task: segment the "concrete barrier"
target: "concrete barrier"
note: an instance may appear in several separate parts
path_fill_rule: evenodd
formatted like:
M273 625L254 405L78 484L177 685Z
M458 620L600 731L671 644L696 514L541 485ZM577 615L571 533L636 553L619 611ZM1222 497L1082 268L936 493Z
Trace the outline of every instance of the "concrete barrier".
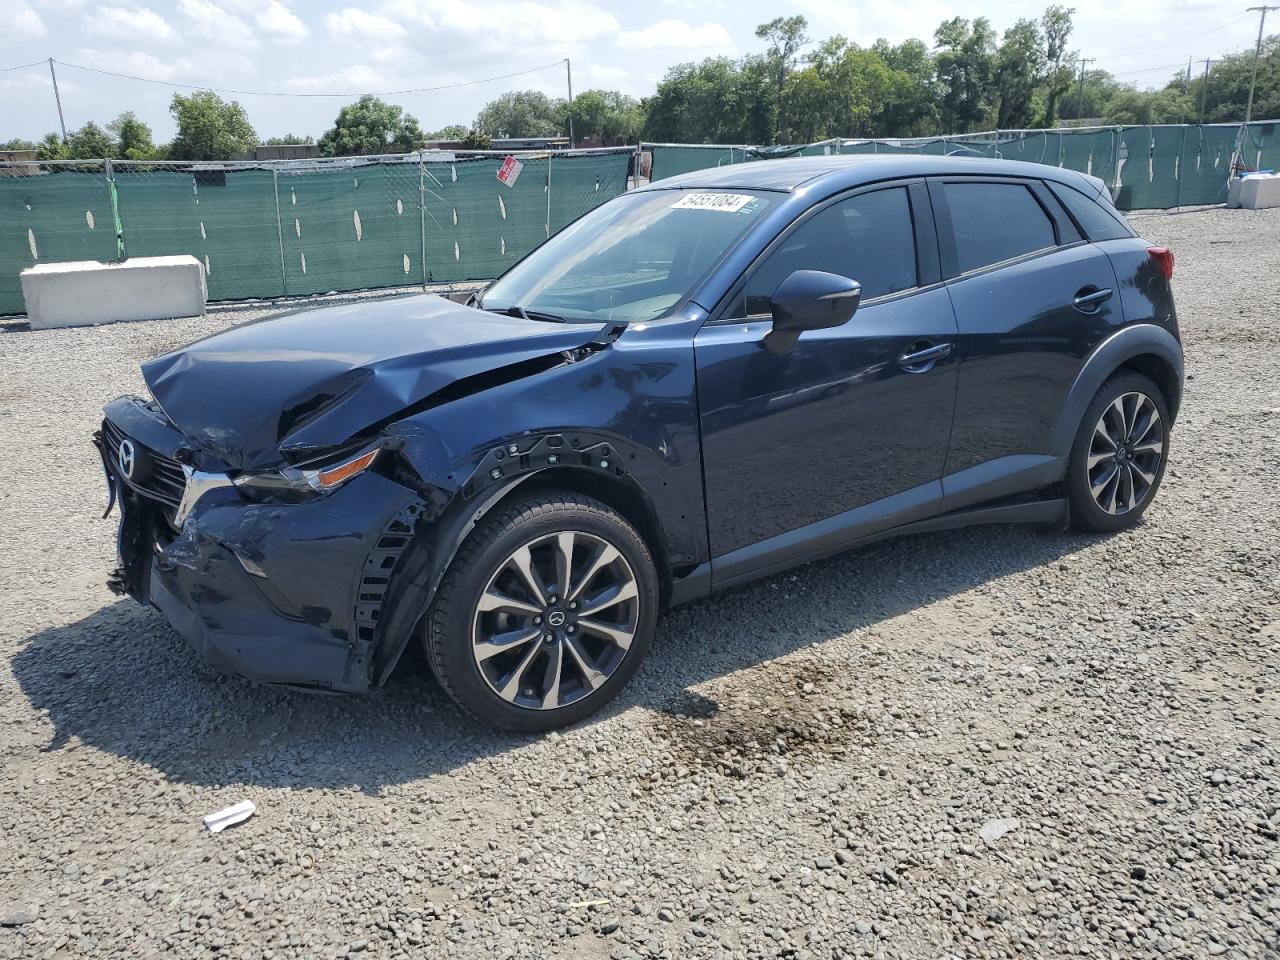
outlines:
M1251 209L1259 209L1280 207L1280 175L1267 175L1254 174L1232 180L1229 185L1227 206L1232 207L1241 207Z
M136 258L117 263L90 261L40 264L22 271L21 282L28 320L32 329L93 325L121 321L166 319L204 314L206 306L207 291L203 265L192 255Z

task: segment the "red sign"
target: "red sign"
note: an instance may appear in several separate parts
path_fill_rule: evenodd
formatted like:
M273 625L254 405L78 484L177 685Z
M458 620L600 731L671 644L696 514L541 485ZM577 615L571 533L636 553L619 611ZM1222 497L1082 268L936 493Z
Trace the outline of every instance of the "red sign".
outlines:
M508 156L503 161L497 173L497 179L505 185L510 187L514 185L523 168L523 164L513 156Z

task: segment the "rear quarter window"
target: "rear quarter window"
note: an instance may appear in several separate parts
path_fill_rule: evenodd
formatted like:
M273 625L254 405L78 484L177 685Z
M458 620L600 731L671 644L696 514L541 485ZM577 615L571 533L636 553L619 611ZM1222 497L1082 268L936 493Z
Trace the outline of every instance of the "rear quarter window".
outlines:
M958 271L963 273L1053 247L1057 244L1053 223L1031 191L1021 183L952 182L943 184L954 233Z
M1132 231L1100 202L1069 186L1053 182L1049 187L1063 204L1084 235L1091 241L1098 241L1133 237Z

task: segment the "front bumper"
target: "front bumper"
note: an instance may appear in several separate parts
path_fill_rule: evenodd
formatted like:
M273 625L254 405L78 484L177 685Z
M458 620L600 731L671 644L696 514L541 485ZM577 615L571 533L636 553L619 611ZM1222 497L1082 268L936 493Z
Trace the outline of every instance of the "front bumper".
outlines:
M369 688L378 607L400 553L409 545L420 502L414 492L376 473L363 474L328 495L296 503L247 502L233 487L215 487L200 497L176 531L172 510L131 486L107 455L104 464L121 506L119 582L140 601L155 606L200 655L214 667L260 682L347 692L363 692Z

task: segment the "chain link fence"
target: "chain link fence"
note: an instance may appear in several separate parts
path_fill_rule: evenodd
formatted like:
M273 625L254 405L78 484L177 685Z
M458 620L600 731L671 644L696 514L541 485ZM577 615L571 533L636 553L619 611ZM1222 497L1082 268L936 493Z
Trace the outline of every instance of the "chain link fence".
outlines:
M627 189L634 148L528 154L516 154L523 166L513 185L504 185L496 175L507 154L427 152L400 156L291 161L203 163L108 161L22 162L0 164L0 315L23 312L19 275L34 263L182 254L192 254L205 265L210 300L270 298L372 288L491 279L563 226Z
M774 147L732 145L642 144L642 149L651 152L651 180L658 180L695 170L762 159L830 154L905 153L978 156L1022 160L1068 168L1099 177L1109 185L1120 210L1163 209L1225 202L1231 170L1280 168L1280 122L1265 121L1248 124L1137 126L1004 131L915 139L835 139L802 146Z

